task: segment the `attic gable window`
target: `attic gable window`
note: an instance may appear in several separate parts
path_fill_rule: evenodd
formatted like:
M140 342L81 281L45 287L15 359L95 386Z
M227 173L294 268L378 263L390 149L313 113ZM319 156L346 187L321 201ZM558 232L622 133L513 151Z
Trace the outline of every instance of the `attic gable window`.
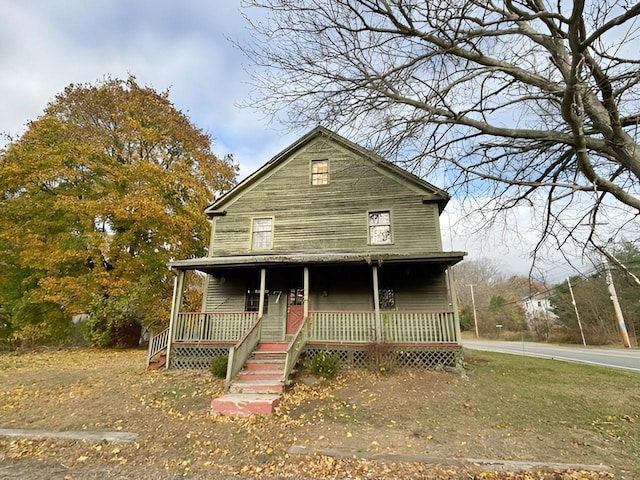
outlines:
M254 218L252 224L252 249L259 250L272 249L273 218Z
M311 181L312 185L325 185L329 183L329 165L327 160L316 160L311 162Z
M391 220L390 211L375 211L373 212L369 212L368 216L369 220L368 222L369 228L369 243L374 245L385 244L392 244L391 231Z

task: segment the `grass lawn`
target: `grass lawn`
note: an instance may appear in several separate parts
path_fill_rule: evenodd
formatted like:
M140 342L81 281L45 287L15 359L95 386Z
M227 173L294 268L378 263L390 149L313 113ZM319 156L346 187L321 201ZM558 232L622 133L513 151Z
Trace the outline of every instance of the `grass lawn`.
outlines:
M148 371L144 365L146 352L79 349L0 355L0 428L53 430L117 431L138 433L137 442L119 444L57 439L28 439L0 437L0 478L62 479L135 478L354 478L495 479L640 479L640 374L547 360L479 352L466 352L467 375L442 372L397 371L383 377L364 371L344 371L336 379L299 382L286 391L276 416L231 419L209 413L210 399L222 392L223 382L202 371ZM287 452L292 445L348 451L355 454L418 455L441 458L498 459L610 466L610 473L581 471L493 472L480 467L453 467L419 463L292 455Z

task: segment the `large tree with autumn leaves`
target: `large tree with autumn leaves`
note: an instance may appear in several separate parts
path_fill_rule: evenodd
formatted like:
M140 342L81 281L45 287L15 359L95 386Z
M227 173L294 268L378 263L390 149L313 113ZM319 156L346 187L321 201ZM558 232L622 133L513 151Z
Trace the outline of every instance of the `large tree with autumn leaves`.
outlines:
M94 331L104 334L99 343L117 342L109 319L149 323L167 318L171 284L167 263L171 258L186 258L204 254L208 238L207 222L202 210L216 193L231 188L238 170L230 158L220 158L212 152L210 136L194 126L169 100L168 95L140 85L131 77L126 80L108 79L94 85L70 85L48 105L41 116L29 124L27 131L0 153L0 304L8 314L13 331L44 340L64 337L69 318L74 314L92 312L102 325L94 325Z

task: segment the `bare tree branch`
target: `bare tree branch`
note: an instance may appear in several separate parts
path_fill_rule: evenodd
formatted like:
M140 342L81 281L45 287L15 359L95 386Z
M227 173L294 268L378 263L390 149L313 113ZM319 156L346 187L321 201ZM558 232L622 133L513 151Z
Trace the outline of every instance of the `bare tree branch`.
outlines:
M554 3L547 0L430 0L244 0L245 13L255 34L254 42L240 46L251 61L256 93L249 103L295 128L319 123L344 132L388 158L421 173L443 171L453 183L450 187L471 199L491 195L491 212L496 215L506 209L528 205L542 217L539 245L533 256L549 241L566 250L584 249L587 244L584 229L578 227L587 217L605 220L612 235L640 237L637 219L640 212L640 58L638 47L640 5L621 0L578 0ZM251 21L250 14L255 8L264 16Z

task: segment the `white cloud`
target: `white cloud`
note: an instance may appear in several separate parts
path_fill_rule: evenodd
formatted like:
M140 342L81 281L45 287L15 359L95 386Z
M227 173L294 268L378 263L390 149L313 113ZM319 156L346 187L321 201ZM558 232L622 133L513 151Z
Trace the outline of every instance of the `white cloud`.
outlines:
M236 106L246 99L250 89L243 67L244 58L226 38L241 40L249 35L239 10L239 0L219 2L204 2L200 0L137 0L133 2L125 0L66 0L63 4L46 0L4 0L0 25L0 89L3 107L0 111L0 131L18 136L25 130L27 122L36 118L50 101L70 83L93 83L109 75L115 78L126 78L129 73L135 75L139 82L160 91L171 89L170 99L199 127L215 138L214 151L220 155L233 153L241 168L241 177L248 175L295 140L298 135L276 130L260 113ZM515 210L510 225L513 230L517 223L518 233L497 228L474 233L469 222L450 231L443 227L443 243L448 249L453 238L453 250L469 250L469 258L489 257L500 261L507 272L524 275L529 272L530 260L527 256L535 243L537 233L529 212ZM463 215L453 200L441 218L444 226L450 218L452 224Z
M489 224L486 216L488 211L496 205L496 201L488 199L476 199L476 203L486 205L483 214L469 211L468 205L463 206L458 200L452 198L441 218L444 250L464 251L468 253L467 260L477 260L488 258L496 262L501 268L505 276L517 275L524 276L532 274L534 278L553 284L561 282L566 278L591 269L591 265L584 259L581 251L571 252L561 252L548 242L539 247L539 255L534 262L533 254L542 233L542 223L539 213L532 207L519 206L513 207L499 215Z
M159 90L171 89L170 97L176 106L188 115L197 126L210 133L223 145L235 153L238 160L247 168L256 167L275 152L261 152L265 143L278 143L281 134L267 128L260 114L236 107L248 93L239 53L225 37L240 37L246 33L238 2L208 3L192 0L177 3L172 1L104 1L88 2L77 0L65 2L65 8L46 1L6 1L0 21L0 80L5 106L0 112L0 131L16 135L23 133L28 121L35 119L53 97L71 83L93 83L106 76L122 78L134 74L139 82Z

